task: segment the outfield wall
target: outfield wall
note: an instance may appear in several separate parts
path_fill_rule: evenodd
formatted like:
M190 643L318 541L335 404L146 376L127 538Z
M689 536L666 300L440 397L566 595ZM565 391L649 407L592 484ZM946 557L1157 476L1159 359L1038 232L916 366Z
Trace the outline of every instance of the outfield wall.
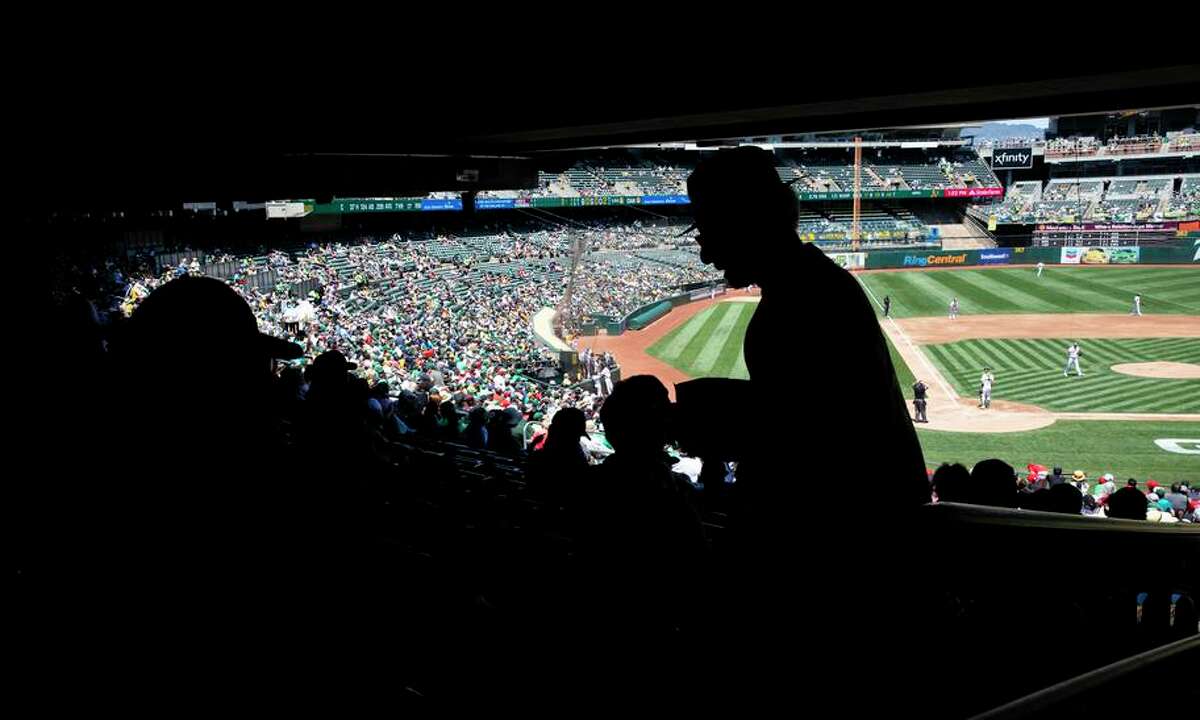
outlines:
M1101 247L1084 245L1073 247L1034 247L996 248L950 251L878 251L852 254L866 258L853 257L854 262L845 262L851 254L837 253L830 256L842 267L874 269L983 266L994 265L1047 263L1052 264L1187 264L1200 262L1200 238L1194 241L1190 239L1175 245L1135 247Z
M965 267L980 267L1016 264L1027 265L1042 262L1048 265L1176 264L1200 264L1200 238L1193 239L1189 237L1175 245L1134 247L1007 247L950 251L942 250L897 250L829 253L830 258L848 270L866 269ZM609 335L620 335L627 329L640 330L667 314L674 307L709 297L712 290L718 295L724 292L723 286L694 288L687 292L659 299L638 308L623 318L596 315L580 326L580 336L596 335L602 329Z
M693 284L684 287L689 291L652 301L638 308L622 318L616 318L609 316L593 315L590 320L581 324L579 336L590 336L598 334L602 328L608 336L621 335L626 330L639 330L648 326L668 313L675 307L698 300L711 298L725 293L725 288L721 284L702 286Z

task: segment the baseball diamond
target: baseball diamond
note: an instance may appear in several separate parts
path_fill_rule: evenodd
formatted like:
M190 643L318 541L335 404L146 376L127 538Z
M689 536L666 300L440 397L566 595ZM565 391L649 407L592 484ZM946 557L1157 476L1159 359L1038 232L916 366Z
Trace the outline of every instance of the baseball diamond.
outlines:
M930 385L929 424L917 427L929 463L995 456L1078 465L1091 473L1131 467L1155 477L1184 479L1194 473L1195 456L1164 450L1158 439L1200 438L1200 359L1200 269L1192 267L1047 267L1039 280L1035 266L858 272L857 277L877 308L902 392L909 401L916 378ZM742 338L754 309L753 296L706 301L675 310L656 327L614 338L599 338L599 347L613 347L623 367L633 374L646 362L660 374L665 366L676 381L692 377L748 378L741 352ZM995 376L990 409L978 409L979 375L986 365ZM1082 376L1062 377L1068 345L1079 341ZM947 303L957 296L961 314L953 322L946 317ZM1141 294L1143 317L1128 314L1134 293ZM890 297L890 318L883 318L882 298Z

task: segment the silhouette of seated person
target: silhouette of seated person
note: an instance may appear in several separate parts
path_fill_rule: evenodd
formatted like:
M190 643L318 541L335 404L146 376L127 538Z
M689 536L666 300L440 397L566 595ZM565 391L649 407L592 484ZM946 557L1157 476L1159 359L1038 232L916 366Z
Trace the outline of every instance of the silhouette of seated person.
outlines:
M373 447L370 421L369 384L351 373L357 366L347 360L340 351L330 350L316 357L305 371L309 386L297 431L297 441L292 453L310 470L309 475L322 478L316 487L322 492L334 492L350 503L350 495L361 490L361 485L371 473L379 469L380 460Z
M1108 497L1107 504L1107 517L1117 519L1146 520L1147 512L1147 500L1146 495L1136 488L1127 486L1118 490Z
M860 487L893 513L893 523L929 499L929 487L922 454L873 308L856 280L811 243L802 242L796 232L800 205L791 187L779 180L773 154L755 146L717 152L702 160L687 181L702 261L722 271L730 288L759 287L762 295L746 330L743 350L750 381L743 396L755 419L737 476L742 535L757 535L756 545L795 540L797 532L816 537L835 522L819 516L797 522L793 511L805 486L795 471L802 464L809 477L835 477L852 464ZM793 404L776 400L783 394L799 397L812 421L798 424ZM777 462L782 447L804 456L803 462L788 466ZM700 410L690 402L679 409L685 417Z
M590 437L586 430L586 417L581 409L566 407L555 412L542 447L530 455L527 467L527 483L530 492L533 496L560 507L570 503L585 479L589 466L587 456L580 442L581 437Z
M299 367L284 367L280 372L275 386L276 394L277 411L281 417L290 421L294 421L301 409L304 393L304 381L303 372Z
M509 407L502 410L494 410L489 415L487 429L487 450L512 457L523 455L522 443L516 436L515 431L522 421L522 417L519 411L513 407Z
M308 642L319 618L311 615L314 592L295 593L310 571L313 552L321 543L313 528L320 513L309 502L298 465L288 460L272 410L272 358L296 358L300 347L260 333L250 307L227 285L211 278L183 277L154 290L136 310L113 347L117 404L110 424L114 454L89 473L96 491L91 511L96 523L83 536L78 548L93 555L93 569L104 592L93 601L113 612L106 621L119 628L126 648L142 642L170 642L169 656L149 656L166 666L207 657L199 648L224 643L224 657L232 663L242 658L230 651L253 638L299 638L289 621L303 615L312 619L304 638Z
M461 438L459 431L459 414L453 401L449 400L443 400L439 406L439 418L437 424L436 433L440 439L450 442L458 442Z
M988 459L979 462L972 468L967 500L971 504L1008 508L1015 508L1017 499L1016 473L1012 466L998 459Z
M1075 486L1068 483L1063 483L1047 490L1044 506L1039 509L1049 512L1072 515L1081 515L1083 503L1083 495Z
M965 503L969 501L969 492L971 477L970 472L964 465L956 463L952 464L944 463L938 467L933 476L933 486L939 502Z
M464 432L464 441L467 446L474 449L486 449L488 439L488 413L482 406L476 406L468 413L468 424Z
M672 458L664 451L669 435L671 405L666 388L655 377L643 375L619 381L600 411L606 437L615 452L594 468L579 501L581 556L585 563L584 576L600 606L597 610L614 632L648 633L645 641L669 632L676 623L686 622L684 610L695 603L696 582L706 549L702 526L690 496L693 492L687 477L671 470Z

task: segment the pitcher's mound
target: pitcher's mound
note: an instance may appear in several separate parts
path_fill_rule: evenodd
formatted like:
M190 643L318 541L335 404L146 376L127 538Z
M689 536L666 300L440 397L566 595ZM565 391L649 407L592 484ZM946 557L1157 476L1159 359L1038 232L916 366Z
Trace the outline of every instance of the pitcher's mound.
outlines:
M1188 363L1168 362L1147 362L1145 363L1128 363L1115 365L1110 368L1115 372L1135 376L1165 379L1200 379L1200 365Z

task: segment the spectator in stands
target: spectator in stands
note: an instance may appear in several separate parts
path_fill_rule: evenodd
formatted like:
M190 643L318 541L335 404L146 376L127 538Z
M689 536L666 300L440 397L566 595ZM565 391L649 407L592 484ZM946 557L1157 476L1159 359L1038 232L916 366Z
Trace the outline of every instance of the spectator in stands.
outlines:
M544 445L530 456L527 473L527 482L531 492L536 496L559 505L566 505L575 497L589 465L588 458L580 443L581 437L591 439L586 430L586 417L580 409L567 407L557 411L552 419Z
M488 450L513 457L523 454L522 446L514 433L523 420L519 411L513 407L502 409L497 409L490 412L488 421L487 432Z
M944 463L938 467L933 476L933 488L939 502L969 502L969 491L971 479L970 471L961 464L952 464Z
M1172 504L1166 498L1168 488L1161 486L1155 488L1155 498L1149 498L1151 505L1157 507L1161 512L1173 512Z
M614 453L595 469L579 501L584 550L595 577L594 582L614 620L620 619L623 634L638 628L653 633L667 632L681 621L687 608L696 606L694 593L705 551L704 534L694 505L693 490L686 476L671 471L671 459L664 450L669 437L671 405L666 388L656 377L641 375L619 382L601 409L601 419ZM578 432L577 423L570 432Z
M1178 518L1182 519L1187 512L1189 507L1189 499L1180 483L1172 483L1170 492L1165 498L1170 505L1172 511Z
M439 416L437 433L440 438L446 441L452 442L456 442L460 440L459 423L459 414L453 401L448 399L442 401L439 407Z
M1014 507L1016 502L1016 474L1012 466L998 459L988 459L978 463L972 468L970 490L968 494L968 503L997 507Z
M1050 512L1073 515L1079 515L1082 509L1083 501L1083 494L1075 486L1068 484L1061 484L1046 491L1046 501L1044 507L1040 508Z
M488 430L487 426L488 414L482 406L476 406L470 410L467 428L464 432L465 443L471 448L482 449L488 446Z
M1052 472L1047 479L1047 487L1053 487L1059 485L1067 481L1063 474L1061 466L1055 466Z
M1119 490L1107 498L1108 517L1120 519L1145 520L1147 512L1147 497L1134 488L1125 487Z
M185 276L160 286L134 312L126 332L114 346L117 394L120 399L107 426L114 432L106 462L121 473L101 483L104 495L87 495L95 528L83 527L75 550L96 556L93 569L106 590L88 601L119 634L125 653L157 657L164 633L174 648L188 648L170 657L171 674L192 673L190 652L197 661L239 646L252 634L270 648L291 632L300 616L312 621L311 632L324 622L314 610L317 593L294 591L302 570L324 574L313 551L335 552L314 529L326 526L327 514L309 500L302 465L290 462L272 416L271 358L298 358L300 347L259 333L251 309L231 288L217 280ZM80 477L98 480L92 471L80 466ZM338 613L334 604L320 611Z

